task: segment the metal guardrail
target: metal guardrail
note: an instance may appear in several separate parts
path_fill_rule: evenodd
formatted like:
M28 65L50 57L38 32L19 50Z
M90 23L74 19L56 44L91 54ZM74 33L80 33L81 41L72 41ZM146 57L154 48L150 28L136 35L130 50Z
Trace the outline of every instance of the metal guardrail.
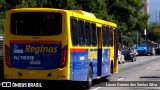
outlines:
M0 60L4 59L3 58L3 38L4 34L0 34Z
M3 39L4 35L5 34L0 34L0 81L4 80L3 79L3 43L4 37Z

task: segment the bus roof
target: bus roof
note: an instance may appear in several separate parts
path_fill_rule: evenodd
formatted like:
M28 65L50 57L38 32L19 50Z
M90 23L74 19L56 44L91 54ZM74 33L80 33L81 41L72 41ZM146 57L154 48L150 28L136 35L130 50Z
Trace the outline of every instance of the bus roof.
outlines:
M28 11L32 10L33 11L49 11L54 9L54 10L62 12L72 12L76 14L82 15L88 18L88 16L91 20L93 18L94 19L98 22L100 22L107 25L115 27L117 27L117 25L115 23L103 20L96 18L96 16L92 13L87 12L82 10L67 10L63 9L51 8L20 8L16 9L12 9L11 12L13 10L14 13L14 10L19 11L24 11L22 10Z
M87 12L82 10L70 10L70 11L81 14L85 16L91 17L92 18L96 18L96 16L92 13Z
M82 10L67 10L73 12L75 14L76 14L75 16L77 16L77 14L78 14L82 15L88 18L92 19L92 18L96 20L97 22L101 22L102 23L113 27L117 27L117 25L115 23L107 21L100 19L96 18L96 16L92 13L87 12Z

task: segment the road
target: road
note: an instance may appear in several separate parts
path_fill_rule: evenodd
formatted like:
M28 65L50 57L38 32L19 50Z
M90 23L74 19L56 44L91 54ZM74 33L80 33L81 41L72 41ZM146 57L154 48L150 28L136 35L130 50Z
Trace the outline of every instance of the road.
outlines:
M138 56L136 62L127 62L124 64L120 64L119 67L119 73L115 75L112 75L111 80L112 81L118 81L114 83L117 85L117 83L125 83L129 84L135 81L137 81L136 84L136 85L140 86L138 87L125 87L127 86L121 87L108 87L104 86L109 82L104 82L97 84L93 85L93 87L89 90L160 90L160 87L157 87L159 84L160 86L160 56ZM144 81L148 81L152 82L152 81L156 81L158 82L153 82L154 85L155 84L159 83L157 86L155 85L156 86L152 85L155 87L142 87L143 85L141 86L137 84L138 83L143 83L148 84L148 82L141 82ZM128 83L126 81L132 81Z
M152 83L156 86L152 87L141 87L143 86L137 87L125 87L127 86L119 87L115 87L117 86L112 87L108 87L105 85L109 83L109 82L105 80L101 81L96 81L91 89L88 90L160 90L160 86L158 87L157 88L156 84L159 83L158 85L160 85L160 56L138 56L136 62L130 62L128 61L123 64L120 64L119 67L119 72L120 73L111 75L111 79L110 82L114 83L112 84L123 83L128 84L135 83L137 86L137 83L143 83L148 84L148 82L140 82L143 81L148 81L152 82L153 81L158 81ZM22 89L15 89L18 90L34 90L37 88L30 88L28 89L24 88ZM65 90L78 90L76 87L76 89L64 88L62 89ZM52 89L58 90L53 87ZM80 89L79 87L79 90L83 90L84 89ZM133 81L137 81L136 83ZM59 86L57 87L61 87L63 86ZM45 90L49 90L51 89L47 89ZM63 88L58 89L60 90ZM130 82L127 82L128 81Z

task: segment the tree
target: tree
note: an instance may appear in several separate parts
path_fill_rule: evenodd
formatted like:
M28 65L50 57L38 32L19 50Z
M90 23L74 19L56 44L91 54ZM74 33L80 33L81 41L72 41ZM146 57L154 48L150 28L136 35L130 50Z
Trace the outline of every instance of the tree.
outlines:
M0 34L2 34L4 30L4 14L0 14Z
M106 5L105 0L49 0L48 2L49 6L47 7L57 8L66 9L70 9L68 10L73 9L77 9L86 11L92 13L94 13L97 18L104 19L106 18L106 13L107 15L106 9Z
M106 0L108 11L109 15L113 16L113 20L114 18L119 27L118 28L120 31L125 32L132 31L141 30L145 30L143 29L147 27L143 25L146 24L147 26L146 22L147 24L148 17L145 15L143 15L142 10L142 9L144 5L142 1L143 0ZM141 24L138 22L142 22Z
M5 12L4 14L5 8L6 4L5 6L5 0L0 0L1 4L0 5L0 34L2 34L4 30L4 20Z
M118 30L119 32L124 33L130 32L133 33L137 31L142 32L143 30L148 28L148 24L147 23L149 16L145 15L142 10L144 6L143 0L106 0L107 8L106 6L108 14L113 18L113 22L114 20L116 24L117 22ZM133 38L132 35L128 38ZM124 41L123 39L122 41ZM133 43L133 40L132 41Z
M11 5L10 9L11 8L15 8L32 7L48 7L53 8L70 9L79 9L92 13L94 13L96 16L98 18L110 21L117 23L118 29L118 31L125 33L129 32L142 31L146 28L146 29L148 28L147 23L149 17L142 12L142 8L144 7L143 0L7 0L10 1L18 1L20 2L16 2L16 7L15 4ZM0 0L3 4L4 2L4 0Z
M100 19L106 19L106 17L107 13L105 0L76 0L77 3L82 10L95 14L96 17Z
M35 7L33 8L38 7L45 7L47 4L47 0L22 0L19 2L20 3L16 5L16 8L30 8Z
M78 9L79 7L75 1L76 0L48 0L48 4L49 6L47 7L55 8L68 9Z
M5 2L4 0L0 0L1 4L0 5L0 13L4 11L5 9L5 5L6 7Z

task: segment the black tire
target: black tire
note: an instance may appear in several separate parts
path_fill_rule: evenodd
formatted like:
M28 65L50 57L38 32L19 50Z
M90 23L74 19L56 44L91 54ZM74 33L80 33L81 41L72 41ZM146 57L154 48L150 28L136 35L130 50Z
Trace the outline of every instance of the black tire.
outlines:
M134 57L132 57L131 61L134 62Z
M136 62L136 56L134 57L135 59Z
M121 62L124 64L125 62L126 61Z
M86 89L90 89L92 86L93 78L93 74L92 67L90 65L89 68L87 77L87 81L85 87Z
M122 64L120 63L122 62L118 61L119 64Z

